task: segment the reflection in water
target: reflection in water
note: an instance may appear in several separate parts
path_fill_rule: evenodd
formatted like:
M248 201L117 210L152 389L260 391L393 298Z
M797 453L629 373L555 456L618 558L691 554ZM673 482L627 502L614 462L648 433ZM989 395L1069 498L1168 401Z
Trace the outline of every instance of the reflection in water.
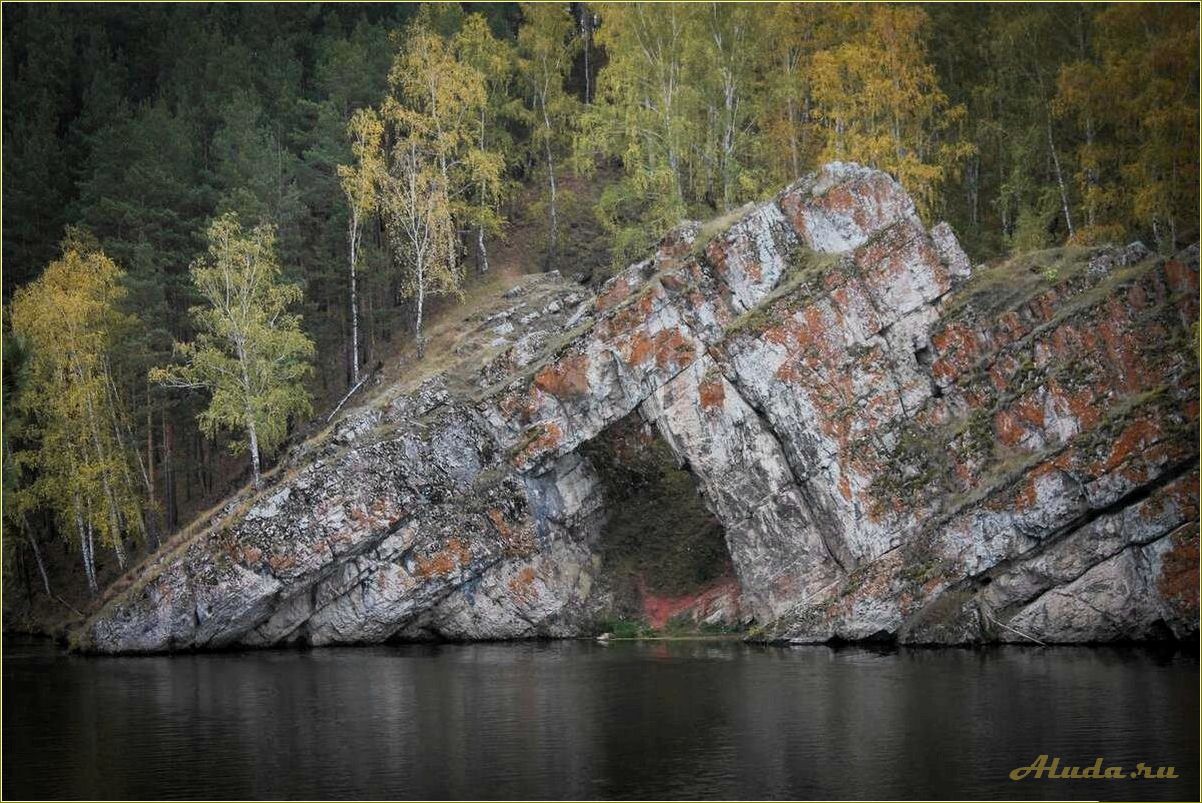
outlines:
M599 644L580 642L388 647L106 659L70 657L43 643L13 644L9 638L4 655L3 797L214 798L1115 798L1186 799L1198 789L1198 665L1196 655L1099 648L874 651L855 648L763 648L731 643L676 642ZM1173 764L1180 780L1009 781L1008 772L1043 753L1077 764Z

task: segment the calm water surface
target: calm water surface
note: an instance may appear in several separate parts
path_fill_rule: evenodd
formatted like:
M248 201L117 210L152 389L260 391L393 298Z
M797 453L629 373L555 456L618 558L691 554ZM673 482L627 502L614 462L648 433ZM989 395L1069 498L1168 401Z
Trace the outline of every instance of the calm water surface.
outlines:
M1198 647L1176 652L1094 648L874 651L856 648L761 648L732 643L675 642L599 644L580 642L389 647L107 659L71 657L50 645L5 639L3 668L3 797L14 798L948 798L1198 799ZM1174 765L1179 780L1009 781L1008 772L1042 753L1085 766L1101 755L1108 764Z

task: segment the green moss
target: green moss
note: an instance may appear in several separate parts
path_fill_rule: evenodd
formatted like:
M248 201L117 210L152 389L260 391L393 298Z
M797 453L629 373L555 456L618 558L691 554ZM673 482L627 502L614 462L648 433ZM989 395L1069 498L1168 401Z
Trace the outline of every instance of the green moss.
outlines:
M727 337L739 334L757 334L780 323L789 311L796 308L804 299L813 295L828 272L839 263L842 255L815 252L799 245L788 254L786 272L776 289L754 308L742 314L726 327Z
M1030 252L975 272L964 287L947 303L946 310L953 316L970 312L985 318L995 317L1003 312L1020 306L1058 282L1078 276L1088 266L1090 258L1098 252L1094 249L1075 247L1065 247Z
M692 246L692 253L696 256L702 255L713 240L727 231L744 218L755 208L753 204L747 204L737 209L704 222L699 228Z
M655 631L644 621L639 619L617 618L603 618L596 623L595 628L597 635L608 633L614 638L621 639L628 639L645 638L655 635Z
M952 490L947 486L952 476L951 464L947 449L948 435L946 428L930 431L924 430L915 423L908 421L895 430L897 437L896 444L887 457L887 467L874 478L870 491L878 499L898 498L904 502L915 502L919 494L937 493Z

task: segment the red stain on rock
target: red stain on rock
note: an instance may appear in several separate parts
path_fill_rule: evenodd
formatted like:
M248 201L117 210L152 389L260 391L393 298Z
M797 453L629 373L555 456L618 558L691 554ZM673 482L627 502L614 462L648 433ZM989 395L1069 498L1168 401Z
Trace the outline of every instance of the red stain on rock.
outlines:
M643 616L654 629L663 629L672 620L687 613L694 622L699 622L711 614L720 606L737 611L737 603L740 593L738 581L733 577L725 577L695 593L676 596L660 596L647 591L640 582L640 592L642 599Z

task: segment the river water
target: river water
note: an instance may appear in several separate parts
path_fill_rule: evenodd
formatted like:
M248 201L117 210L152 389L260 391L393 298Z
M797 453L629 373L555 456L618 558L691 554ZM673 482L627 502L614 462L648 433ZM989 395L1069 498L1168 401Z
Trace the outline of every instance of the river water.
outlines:
M535 643L384 647L102 659L71 656L46 643L9 640L3 654L3 797L16 798L924 798L1198 799L1199 673L1197 645L1169 652L1134 648L1008 648L928 650L749 646L733 642ZM1030 763L1041 753L1073 765L1172 765L1179 779L1009 780L1010 770Z

